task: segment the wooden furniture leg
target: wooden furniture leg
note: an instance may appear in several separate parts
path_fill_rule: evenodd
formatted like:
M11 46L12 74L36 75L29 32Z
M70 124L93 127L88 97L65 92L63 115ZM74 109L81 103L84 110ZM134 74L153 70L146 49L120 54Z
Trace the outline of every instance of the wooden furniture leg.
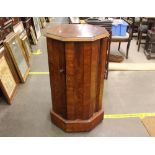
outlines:
M133 39L133 35L135 22L135 17L132 17L133 20L132 27L131 39Z
M119 42L118 51L120 50L121 42Z
M138 51L139 51L142 38L142 31L140 31L139 36L138 47Z
M107 80L108 79L109 67L109 61L110 53L111 39L109 37L108 46L107 55L106 64L106 68L105 79Z
M128 59L129 48L130 46L131 41L130 39L127 45L126 55L126 59Z
M138 46L139 40L140 31L138 30L137 42L136 43Z

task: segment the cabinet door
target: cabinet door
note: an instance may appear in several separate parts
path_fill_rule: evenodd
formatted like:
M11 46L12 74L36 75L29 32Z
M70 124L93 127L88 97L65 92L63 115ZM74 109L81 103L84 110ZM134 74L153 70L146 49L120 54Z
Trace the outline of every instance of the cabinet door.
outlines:
M51 93L52 95L52 100L53 108L54 112L55 112L65 118L66 118L66 83L66 79L65 58L65 44L62 42L55 40L47 38L48 51L49 65L50 75L50 79L52 91Z

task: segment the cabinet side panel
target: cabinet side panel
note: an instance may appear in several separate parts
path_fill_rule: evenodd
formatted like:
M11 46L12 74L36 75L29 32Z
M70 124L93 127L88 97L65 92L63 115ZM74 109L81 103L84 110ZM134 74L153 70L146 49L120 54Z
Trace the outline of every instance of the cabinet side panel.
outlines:
M91 95L90 108L90 112L91 116L95 111L95 109L97 102L96 104L97 100L96 101L97 93L97 84L98 72L99 56L100 44L100 40L98 40L92 43L91 63L91 86L90 91Z
M98 69L99 59L100 41L101 40L98 40L94 42L84 42L84 48L83 52L84 56L84 64L83 69L84 67L84 77L83 81L84 89L83 94L84 92L83 103L83 119L87 119L92 116L94 115L97 99L96 100L97 95L97 91L96 93L97 87Z
M66 91L67 98L66 96L67 102L67 119L71 120L75 120L76 118L76 104L75 87L75 75L76 77L75 72L75 57L74 42L66 42L65 46L66 62L66 89L67 93Z
M96 100L97 94L97 85L98 71L100 44L100 40L98 40L94 42L70 42L66 43L66 67L67 97L67 118L72 120L79 119L85 120L86 119L90 118L94 114L96 106L97 98Z
M49 65L50 76L51 92L52 99L53 111L58 114L65 118L66 118L66 113L67 109L66 102L66 89L65 66L65 47L64 43L59 41L47 38L48 55Z
M108 38L105 38L100 40L100 45L99 58L99 62L98 66L99 64L98 69L99 69L98 72L97 87L97 100L96 109L95 107L96 111L98 111L102 109L102 100L104 85L104 80L105 68L105 64L107 55L108 43Z
M87 119L89 118L91 114L90 113L91 95L90 91L91 85L91 60L92 46L92 42L84 42L83 44L83 48L84 62L83 66L84 70L83 87L84 85L83 96L84 94L83 99L83 108L82 106L83 110L83 119Z
M84 71L83 66L84 62L83 57L84 56L83 53L83 44L80 42L76 42L74 46L75 50L75 55L74 64L75 62L74 71L74 76L75 74L74 79L75 95L76 117L78 119L82 119L83 105L83 88L84 90L83 83Z

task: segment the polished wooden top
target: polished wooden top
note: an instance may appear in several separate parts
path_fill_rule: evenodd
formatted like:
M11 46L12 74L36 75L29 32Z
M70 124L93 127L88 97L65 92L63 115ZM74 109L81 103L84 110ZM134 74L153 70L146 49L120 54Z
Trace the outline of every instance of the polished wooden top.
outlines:
M94 41L102 38L109 37L109 33L108 32L105 28L97 26L95 26L87 24L61 24L49 29L48 29L46 33L46 37L51 38L62 41Z

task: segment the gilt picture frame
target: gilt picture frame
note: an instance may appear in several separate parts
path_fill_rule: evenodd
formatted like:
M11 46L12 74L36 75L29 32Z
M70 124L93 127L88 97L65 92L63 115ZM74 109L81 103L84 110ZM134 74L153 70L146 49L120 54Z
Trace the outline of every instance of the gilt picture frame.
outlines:
M3 46L0 50L0 87L3 93L6 98L8 104L12 104L12 101L16 91L18 85L15 80L15 79L7 62L7 60L4 54L4 48Z
M52 19L52 17L48 17L49 22L52 22L53 17Z
M37 17L33 17L33 21L36 34L37 39L39 39L41 35L41 33L39 23L39 18Z
M27 35L26 30L25 30L22 22L20 22L13 27L14 31L19 37L22 45L24 49L24 53L26 60L30 67L30 61L31 55L32 53L31 48Z
M22 21L21 21L14 26L13 27L14 32L18 34L19 35L24 31L24 27Z
M46 24L46 19L44 17L40 17L40 21L41 21L42 28L45 28Z
M32 55L32 51L30 43L26 34L25 32L22 36L21 40L25 53L28 64L30 65L30 60Z
M35 45L37 44L37 40L34 30L32 26L30 26L30 32L32 40Z
M4 40L4 44L7 48L10 54L17 71L20 78L23 83L25 82L28 76L30 69L30 67L26 60L25 53L24 55L24 50L21 43L19 36L17 35L16 35L13 31L11 36L10 34L10 37Z

